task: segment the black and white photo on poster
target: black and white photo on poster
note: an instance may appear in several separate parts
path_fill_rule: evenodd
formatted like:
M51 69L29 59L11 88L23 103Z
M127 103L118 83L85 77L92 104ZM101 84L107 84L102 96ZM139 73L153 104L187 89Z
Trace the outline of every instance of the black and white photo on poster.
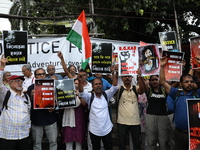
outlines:
M3 42L4 54L5 58L7 58L9 63L8 64L8 65L19 64L27 64L27 44L28 46L27 41L28 41L27 39L28 35L27 31L18 31L8 30L4 30L3 33Z
M180 51L178 49L178 45L177 43L175 31L170 31L172 32L159 32L160 44L161 42L162 50L165 51L171 51L176 52Z
M110 67L112 64L112 43L92 43L92 56L91 67L92 73L110 73Z
M63 108L67 107L67 108L71 107L76 106L76 100L74 90L74 80L72 79L64 79L62 80L55 80L56 95L57 103L57 107L59 108Z

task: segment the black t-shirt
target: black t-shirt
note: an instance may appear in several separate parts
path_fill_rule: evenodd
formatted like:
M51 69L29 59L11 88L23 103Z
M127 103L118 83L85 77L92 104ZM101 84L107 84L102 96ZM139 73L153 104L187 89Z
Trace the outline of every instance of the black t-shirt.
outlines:
M149 89L149 92L147 94L148 101L147 114L158 115L167 115L166 101L167 95L162 92L164 91L160 90L159 92L154 91L153 89Z

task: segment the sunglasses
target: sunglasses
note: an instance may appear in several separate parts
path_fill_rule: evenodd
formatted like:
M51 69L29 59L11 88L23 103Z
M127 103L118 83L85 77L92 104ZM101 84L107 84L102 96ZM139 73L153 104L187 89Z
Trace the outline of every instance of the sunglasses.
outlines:
M40 73L35 75L39 76L45 76L47 74L43 73Z
M158 81L158 79L153 79L150 81Z

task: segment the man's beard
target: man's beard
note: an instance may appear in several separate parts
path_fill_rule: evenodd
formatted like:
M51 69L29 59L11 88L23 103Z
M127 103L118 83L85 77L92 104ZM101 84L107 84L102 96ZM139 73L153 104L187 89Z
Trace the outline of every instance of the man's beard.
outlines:
M193 90L193 87L191 85L189 89L184 87L182 87L184 91L189 92Z
M22 91L24 89L21 87L17 87L16 90L18 91Z

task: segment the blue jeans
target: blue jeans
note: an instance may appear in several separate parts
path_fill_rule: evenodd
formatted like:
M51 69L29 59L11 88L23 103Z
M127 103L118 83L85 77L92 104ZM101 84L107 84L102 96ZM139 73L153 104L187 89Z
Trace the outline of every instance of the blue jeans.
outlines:
M118 127L119 141L119 150L126 150L126 149L127 138L130 131L131 134L133 146L133 148L134 150L138 150L142 149L140 147L140 137L141 129L140 125L129 125L119 124L118 122L117 127Z
M43 130L44 128L47 137L49 141L49 150L57 150L57 123L55 122L54 124L43 126L36 126L32 124L32 129L33 145L33 150L42 150L41 141L42 143L43 134Z

